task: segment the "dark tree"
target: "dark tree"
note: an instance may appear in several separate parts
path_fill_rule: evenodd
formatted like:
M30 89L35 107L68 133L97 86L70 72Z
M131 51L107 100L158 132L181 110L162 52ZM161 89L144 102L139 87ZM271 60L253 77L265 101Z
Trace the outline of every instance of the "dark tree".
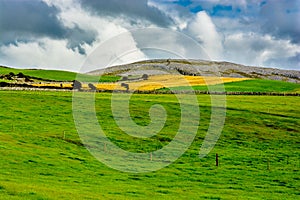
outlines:
M91 83L89 83L88 86L92 91L96 91L96 87Z
M129 79L127 78L129 77L125 76L121 78L123 79L120 81L127 81Z
M0 87L6 87L10 85L9 83L5 82L0 82Z
M149 76L147 74L143 74L142 78L145 80L147 80Z
M129 89L129 85L125 83L121 83L121 86L126 88L127 92Z
M166 66L169 66L170 64L170 59L167 59L167 63Z
M75 80L73 82L73 89L78 89L79 91L82 87L82 85L79 81Z
M27 77L25 77L25 82L31 82L31 80Z
M24 78L25 77L23 73L22 74L21 72L17 74L17 77L20 78Z

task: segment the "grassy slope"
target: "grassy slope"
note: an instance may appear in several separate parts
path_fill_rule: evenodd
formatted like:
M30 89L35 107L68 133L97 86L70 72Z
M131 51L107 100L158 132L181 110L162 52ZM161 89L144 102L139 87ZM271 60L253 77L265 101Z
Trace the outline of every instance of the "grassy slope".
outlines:
M201 112L201 125L196 139L188 151L178 160L166 168L152 173L140 174L123 173L109 168L92 157L86 149L80 145L72 116L72 102L71 93L55 92L26 92L0 91L0 102L1 106L0 119L0 199L99 199L103 198L118 199L130 198L143 199L155 198L161 199L296 199L300 194L300 163L299 150L300 114L299 97L233 96L227 96L228 104L226 123L222 135L214 149L206 158L200 160L197 155L209 123L210 103L209 96L204 95L198 96ZM147 141L135 140L121 133L116 126L111 114L109 94L97 94L96 107L101 124L118 145L133 151L148 151L165 144L172 139L178 125L179 106L173 95L134 95L131 100L131 113L135 121L140 124L147 124L149 120L148 109L152 104L157 103L164 105L168 112L168 120L165 127L159 135ZM220 155L220 165L217 169L214 165L214 156L216 152ZM63 131L66 131L66 140L62 139ZM270 163L270 170L267 170L268 159Z
M300 92L300 84L291 83L280 81L268 80L257 79L253 80L248 80L239 82L225 83L225 87L226 91L231 92ZM72 81L76 79L83 82L99 82L99 76L94 76L83 74L78 74L73 72L53 70L38 70L22 69L6 68L0 66L0 74L7 74L11 72L17 74L20 72L26 75L43 79L57 81ZM100 77L100 82L115 82L121 78L117 76L106 76L108 75ZM208 90L206 86L193 86L193 89L197 90L206 91ZM185 90L188 88L183 86L184 87L177 87L171 88L177 90ZM210 90L214 90L214 86L211 86Z
M251 80L247 80L238 82L224 83L225 89L228 92L300 92L300 84L293 83L287 82L270 80L258 79L255 79ZM209 89L205 86L193 86L194 91L195 90L206 91ZM186 87L175 87L171 89L178 90L185 90L188 88ZM209 88L214 91L214 88L218 88L218 85L214 86L216 87L212 86Z
M8 68L0 67L0 74L7 74L11 72L15 73L16 74L20 73L20 72L28 76L40 78L48 80L61 81L72 81L76 79L76 75L80 81L93 82L98 82L99 80L99 76L94 76L83 74L78 74L74 72L63 71L55 70L38 70L24 69L20 69ZM120 78L116 76L102 76L100 80L104 82L112 82L116 81Z

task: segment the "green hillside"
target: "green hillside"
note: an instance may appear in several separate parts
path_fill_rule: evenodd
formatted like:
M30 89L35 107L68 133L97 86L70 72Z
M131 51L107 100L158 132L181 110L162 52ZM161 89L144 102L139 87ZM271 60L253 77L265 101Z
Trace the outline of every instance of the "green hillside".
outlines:
M0 67L0 74L10 74L8 73L12 72L15 74L22 73L25 75L42 79L46 80L59 81L72 81L76 79L76 76L80 81L93 82L98 82L99 80L99 76L95 76L83 74L78 74L74 72L63 71L57 70L48 70L28 69L19 69L3 67ZM116 76L102 76L101 78L101 82L112 82L116 81L120 79L120 77Z
M280 92L300 92L300 84L281 81L270 80L262 79L251 79L253 80L248 80L237 82L224 83L224 87L227 92ZM208 90L207 86L193 86L192 88L195 90L204 91L208 91ZM190 88L186 87L174 87L171 89L176 90L186 90ZM213 91L218 91L219 85L215 85L217 86L210 86L210 90ZM161 89L164 90L169 90L167 89Z
M198 98L201 115L200 125L195 140L185 154L175 162L167 167L155 172L139 174L125 173L110 168L96 160L81 143L76 131L72 114L72 92L6 91L0 91L0 103L1 107L0 118L0 199L231 199L297 199L300 194L300 152L299 148L300 134L300 114L299 97L277 96L227 96L227 109L226 122L221 136L212 152L206 157L201 160L198 156L200 147L207 130L210 118L210 95L199 95ZM98 120L103 129L111 140L124 149L134 152L148 152L162 147L172 140L177 130L180 119L180 106L174 95L133 95L130 101L130 113L134 121L141 125L146 125L150 122L149 113L150 106L154 104L162 104L168 113L167 122L159 134L147 139L139 139L128 136L117 127L111 111L111 94L103 93L98 93L95 100ZM220 167L215 166L215 153L220 155ZM121 93L117 98L123 98Z

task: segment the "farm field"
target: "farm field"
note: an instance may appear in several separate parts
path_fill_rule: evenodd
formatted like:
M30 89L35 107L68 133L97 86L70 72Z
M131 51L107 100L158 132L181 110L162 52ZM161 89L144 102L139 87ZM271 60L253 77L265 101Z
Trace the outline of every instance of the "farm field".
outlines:
M150 90L155 90L160 89L164 87L187 86L209 85L213 85L223 83L234 82L238 82L246 80L249 80L249 78L242 78L220 77L212 77L194 76L172 75L155 75L153 76L149 76L148 80L139 81L130 83L128 83L130 88L134 90L143 90L141 91Z
M198 157L200 147L209 125L210 113L210 95L197 95L201 116L200 125L195 140L185 154L167 167L155 172L138 174L120 172L110 168L96 160L81 143L74 124L72 113L72 92L6 91L0 91L1 110L0 115L0 199L154 199L296 199L300 194L300 152L299 148L300 134L300 114L299 97L281 96L227 96L226 122L222 134L213 150L204 159ZM178 128L180 119L180 106L175 96L170 94L155 95L151 94L134 94L130 101L130 112L133 119L137 124L146 125L150 122L148 110L154 104L159 104L165 107L168 114L166 124L159 134L148 139L138 139L128 136L120 130L114 121L111 109L111 93L97 93L96 98L96 109L99 122L109 138L116 144L126 150L134 152L149 152L168 144L172 139ZM219 154L219 167L215 166L215 153ZM122 93L118 98L124 98Z
M74 72L65 71L57 70L53 70L25 69L21 69L2 67L0 65L0 74L8 74L11 72L15 74L22 73L25 75L41 79L43 79L51 81L72 81L76 79L76 77L83 81L92 82L98 82L99 80L99 76L95 76L83 74L78 74ZM102 77L101 81L106 82L111 82L116 81L120 78L117 76L102 76Z
M292 93L300 93L300 84L281 81L268 80L260 79L238 78L233 78L223 77L219 78L213 77L187 76L161 75L156 76L152 76L147 80L140 81L134 82L128 82L129 88L131 90L149 91L153 90L166 91L171 89L177 91L195 90L202 91L220 91L220 81L224 86L225 91L230 92L270 92L285 93L283 92ZM99 84L95 84L96 88L100 90L126 90L126 88L122 87L120 83L103 83ZM85 89L89 86L84 85Z
M299 93L300 91L300 84L281 81L270 80L260 79L248 79L250 80L246 80L234 82L235 81L229 82L224 82L224 87L225 91L230 92L277 92L282 93L286 92L295 93ZM205 85L196 85L192 86L193 91L194 90L204 91L208 91L208 87ZM180 86L178 87L172 87L173 90L188 90L191 89L185 86ZM217 83L216 85L212 85L209 89L213 91L220 87ZM170 90L167 88L163 88L160 90Z
M72 88L73 80L79 80L82 84L82 90L90 90L89 84L93 84L97 90L103 90L107 91L118 90L127 90L127 88L122 85L124 83L128 85L129 90L150 91L158 90L165 91L170 89L178 91L194 90L201 91L219 91L219 84L224 84L225 91L230 92L264 92L287 93L300 93L300 84L288 82L262 79L244 78L220 77L187 76L170 74L164 75L149 75L146 80L141 79L135 80L120 81L122 77L114 75L105 75L100 77L95 75L79 74L73 72L53 70L18 69L4 67L0 67L0 75L7 75L12 72L16 75L19 73L29 76L32 82L27 82L27 84L37 87L52 87L64 89L68 89ZM0 79L0 82L14 83L17 80Z
M249 78L245 78L213 77L192 76L172 75L151 75L147 80L127 81L122 81L128 84L130 90L149 91L160 89L164 87L173 87L178 86L182 87L189 86L194 86L213 85L221 83L236 82L244 81L245 80L249 80ZM100 80L103 83L98 83L98 81L89 81L99 90L126 90L126 88L122 86L121 82L117 83L113 81L119 80L114 76L109 76L101 76ZM60 87L60 83L34 83L33 86L51 86ZM79 77L78 76L78 80L83 83L82 88L86 90L90 90L87 82L86 84L85 78ZM71 83L63 83L62 87L69 88L71 87Z

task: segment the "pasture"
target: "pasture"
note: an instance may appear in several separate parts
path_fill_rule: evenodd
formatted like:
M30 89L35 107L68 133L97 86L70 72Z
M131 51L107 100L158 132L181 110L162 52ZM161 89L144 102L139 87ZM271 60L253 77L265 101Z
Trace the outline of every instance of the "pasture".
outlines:
M22 73L27 76L43 80L52 81L72 81L76 79L76 77L83 81L92 82L98 82L99 80L99 76L95 76L84 74L79 74L75 72L64 71L60 70L54 70L26 69L18 69L14 68L2 67L0 65L0 74L8 74L11 72L15 74ZM119 80L119 76L116 76L113 75L109 76L102 76L100 80L102 82L113 82Z
M272 80L258 79L251 79L245 80L238 81L224 82L224 87L225 91L230 92L265 92L290 93L299 93L300 91L300 84L281 81ZM208 91L208 89L207 85L193 85L192 88L194 90L204 91ZM176 87L172 87L173 90L188 90L189 88L185 86L180 86ZM214 91L214 90L218 91L219 86L220 85L216 84L209 87L210 90ZM160 90L169 90L163 88Z
M197 95L201 118L196 138L184 155L167 167L155 172L137 174L120 172L110 168L95 159L82 144L75 128L72 113L72 92L20 91L0 91L0 101L1 105L0 118L0 199L180 199L297 199L300 194L300 152L299 148L300 134L300 114L299 97L280 96L227 96L226 122L220 138L212 151L203 159L198 158L201 145L209 124L211 110L210 105L210 95ZM126 150L134 152L149 152L162 147L171 141L178 128L180 117L180 105L173 94L134 94L130 101L130 113L133 119L137 124L146 125L150 122L149 109L153 104L159 104L165 107L168 114L165 126L157 135L147 139L138 139L127 135L120 130L114 121L111 109L111 93L97 93L96 98L96 109L99 122L109 138L116 144ZM219 167L215 166L215 153L219 154ZM119 94L121 99L123 94Z

